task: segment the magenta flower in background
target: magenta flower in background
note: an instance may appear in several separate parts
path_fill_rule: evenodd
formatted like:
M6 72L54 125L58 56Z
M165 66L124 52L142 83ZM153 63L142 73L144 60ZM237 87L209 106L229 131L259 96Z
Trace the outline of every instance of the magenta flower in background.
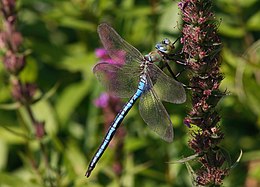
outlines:
M108 107L109 103L110 96L107 92L103 92L105 93L102 93L99 97L94 100L94 104L96 107L103 108L103 109L107 107ZM95 51L96 57L100 59L99 63L100 62L107 62L113 64L115 63L110 57L107 52L104 48L97 48Z
M98 98L94 100L94 104L96 107L103 108L107 107L109 103L109 94L105 92L106 93L102 93Z
M100 63L101 62L105 61L104 62L112 63L113 65L114 62L110 57L107 52L104 48L97 48L95 51L96 57L100 59Z
M103 48L97 48L95 51L96 56L101 59L110 58L105 49Z
M112 108L116 106L118 104L115 103L120 103L120 99L114 96L113 96L106 92L103 92L99 97L94 100L94 104L96 107L103 108L103 109L108 107L112 107ZM113 64L122 64L124 61L124 56L125 56L122 52L118 51L119 55L120 53L120 58L122 55L122 60L116 62L112 59L104 48L97 48L95 51L96 57L100 59L101 60L97 63L104 62L105 62ZM115 106L109 106L109 104L114 104ZM111 76L113 76L112 74Z
M97 48L95 51L96 57L100 59L99 63L100 62L107 62L113 64L123 64L125 61L125 55L126 57L125 51L121 50L118 50L117 52L117 56L116 61L111 58L106 50L107 49L101 48Z

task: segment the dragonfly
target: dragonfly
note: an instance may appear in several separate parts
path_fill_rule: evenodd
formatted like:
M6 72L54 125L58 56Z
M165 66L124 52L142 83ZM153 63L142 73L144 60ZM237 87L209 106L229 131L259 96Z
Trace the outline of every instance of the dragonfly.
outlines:
M144 56L134 47L124 40L120 36L115 30L106 23L103 23L99 25L97 30L101 41L108 53L115 63L101 62L94 66L93 71L96 77L111 94L123 98L130 98L117 115L108 130L102 142L91 161L86 172L85 176L89 177L91 173L112 139L116 131L125 117L139 97L139 111L142 118L149 128L160 136L164 140L171 143L173 139L173 126L168 113L167 112L161 101L179 104L186 102L186 95L185 90L182 84L176 80L166 75L154 62L162 60L162 54L170 52L173 48L169 40L167 39L156 45L156 50Z

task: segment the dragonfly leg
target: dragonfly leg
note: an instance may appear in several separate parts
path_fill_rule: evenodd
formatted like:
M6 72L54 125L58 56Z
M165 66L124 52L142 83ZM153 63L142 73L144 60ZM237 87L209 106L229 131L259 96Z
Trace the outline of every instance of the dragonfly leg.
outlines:
M168 63L166 63L166 67L168 71L169 71L171 75L175 80L179 82L178 78L181 74L181 73L185 71L187 69L184 68L179 72L175 75L175 74L170 67ZM186 89L191 90L191 89L195 89L195 87L192 87L187 85L183 83L182 82L182 86Z
M176 74L174 73L168 63L167 61L165 64L165 65L167 69L173 78L177 81L178 81L178 78L181 74L182 73L187 69L185 68L184 68L179 72ZM189 90L196 89L201 89L202 91L204 90L198 87L194 87L186 85L187 84L182 83L182 85L185 89Z
M175 53L170 55L166 55L166 59L169 60L174 61L178 64L182 65L183 66L187 66L188 64L189 63L181 58L185 58L180 56L183 54L180 52L177 53Z
M180 60L175 60L175 62L181 65L186 66L187 66L187 62L179 59Z
M182 73L186 70L185 66L181 71L176 74L174 73L168 63L166 61L165 65L167 69L171 75L175 80L179 82L178 78L181 74ZM189 86L181 82L182 85L185 89L190 90L194 89L198 89L202 92L205 90L199 87L197 87ZM222 97L230 94L225 92L227 91L224 91L224 93L215 93L217 94L212 93L212 96L218 97ZM201 78L203 78L202 76Z

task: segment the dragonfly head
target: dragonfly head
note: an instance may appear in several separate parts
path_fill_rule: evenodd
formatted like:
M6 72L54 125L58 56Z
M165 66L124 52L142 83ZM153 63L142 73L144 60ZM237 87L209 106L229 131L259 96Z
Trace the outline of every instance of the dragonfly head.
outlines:
M168 54L172 52L175 48L173 43L167 38L165 38L165 39L161 41L161 43L156 44L155 47L157 50L163 53Z
M146 60L153 63L156 62L162 61L160 60L162 59L161 55L157 54L159 53L155 51L153 51L148 54L144 56L145 60Z

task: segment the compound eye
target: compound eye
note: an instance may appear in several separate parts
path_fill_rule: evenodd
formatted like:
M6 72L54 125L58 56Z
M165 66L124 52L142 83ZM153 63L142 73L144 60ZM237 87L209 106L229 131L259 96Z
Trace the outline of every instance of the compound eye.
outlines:
M170 40L167 38L166 38L161 42L164 44L169 45L170 44Z

